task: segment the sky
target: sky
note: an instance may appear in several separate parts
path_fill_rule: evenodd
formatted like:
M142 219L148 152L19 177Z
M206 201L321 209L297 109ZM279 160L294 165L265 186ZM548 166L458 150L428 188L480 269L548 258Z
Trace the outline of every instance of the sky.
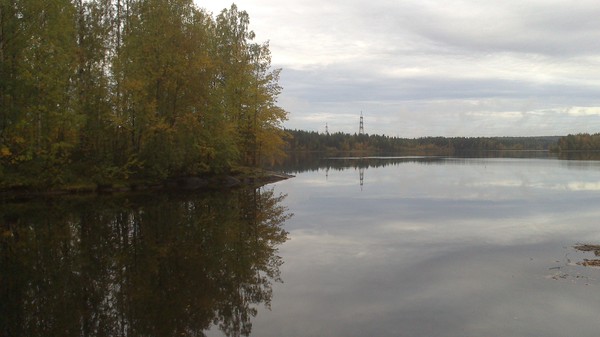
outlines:
M324 132L327 125L329 132L358 133L361 111L366 133L412 138L430 136L543 136L585 132L600 132L600 4L597 0L352 0L237 0L235 4L250 15L250 27L256 34L256 43L269 41L273 67L282 69L280 84L283 88L277 103L289 113L289 120L283 124L285 128ZM231 5L231 1L195 0L196 4L215 15Z

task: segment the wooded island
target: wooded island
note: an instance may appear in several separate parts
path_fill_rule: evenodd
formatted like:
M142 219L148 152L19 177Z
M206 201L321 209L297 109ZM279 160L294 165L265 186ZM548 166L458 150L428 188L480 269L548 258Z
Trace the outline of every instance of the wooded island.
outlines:
M239 166L255 167L282 154L283 134L281 123L287 119L287 112L277 105L279 70L271 68L271 57L268 43L254 43L255 34L249 29L249 16L234 5L214 17L188 0L16 0L0 2L0 188L34 187L39 188L73 184L108 184L135 179L151 181L172 177L225 172Z

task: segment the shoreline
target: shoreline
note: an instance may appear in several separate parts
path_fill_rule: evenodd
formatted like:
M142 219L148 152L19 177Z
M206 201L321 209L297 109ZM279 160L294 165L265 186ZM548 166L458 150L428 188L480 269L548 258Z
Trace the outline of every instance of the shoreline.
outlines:
M11 188L0 190L0 200L21 199L28 199L32 198L77 195L109 195L115 193L123 193L153 191L169 191L174 192L207 191L224 190L236 188L251 187L255 188L296 177L293 175L266 170L251 173L253 174L237 174L206 176L185 176L168 178L161 182L139 182L141 181L107 184L94 184L74 186L60 186L53 188L39 190L29 187Z

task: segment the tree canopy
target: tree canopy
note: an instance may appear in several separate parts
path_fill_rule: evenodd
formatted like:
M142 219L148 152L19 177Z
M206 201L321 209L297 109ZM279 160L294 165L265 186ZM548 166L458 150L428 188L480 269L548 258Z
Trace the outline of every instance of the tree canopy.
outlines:
M453 154L458 152L473 151L528 150L546 150L555 145L559 138L554 136L545 137L427 137L410 139L383 135L355 134L354 135L340 132L330 134L298 130L286 130L292 138L288 145L287 150L291 152L356 152L386 154L392 154L412 152L427 154Z
M557 145L557 150L562 152L575 151L600 151L600 133L592 134L585 133L575 134L576 135L570 134L560 138Z
M287 112L277 105L277 97L282 90L278 83L280 70L272 69L269 44L254 42L255 35L249 28L249 15L234 5L215 16L196 6L192 0L0 0L0 188L28 185L48 186L73 182L83 177L98 183L137 177L141 179L161 179L171 176L226 171L235 166L257 166L275 159L282 153L283 133L281 123L287 119Z

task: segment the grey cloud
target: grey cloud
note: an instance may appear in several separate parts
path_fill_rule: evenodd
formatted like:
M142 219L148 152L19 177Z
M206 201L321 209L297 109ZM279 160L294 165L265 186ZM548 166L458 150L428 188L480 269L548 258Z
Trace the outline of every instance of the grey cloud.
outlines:
M409 32L442 49L456 49L479 53L506 51L525 53L537 53L551 55L579 55L600 52L600 22L596 19L600 14L600 7L594 2L566 2L560 3L536 2L480 2L450 1L427 6L425 2L402 2L396 6L386 8L385 18L388 25L387 29L388 33L396 32L403 34ZM377 20L378 15L374 15L372 20Z
M284 71L282 78L285 90L292 95L301 95L314 102L379 101L426 100L455 99L469 99L495 97L514 99L536 97L545 97L550 101L560 98L574 102L578 101L595 99L600 92L599 88L591 86L566 83L553 83L541 85L535 82L520 80L511 80L492 78L439 77L435 76L397 78L383 77L377 77L352 68L344 69L324 68L317 71L306 71L289 69Z
M286 2L271 0L238 0L238 7L247 10L259 40L270 40L274 66L283 68L281 83L284 89L279 102L291 115L287 127L323 131L326 122L333 131L356 132L357 124L353 117L364 111L368 132L413 137L423 136L556 135L578 132L597 132L600 128L597 114L589 114L587 109L600 106L600 19L600 8L596 0L566 1L522 0L485 1L463 0L434 1L422 0L347 0ZM221 0L207 0L200 3L222 7ZM572 107L583 107L583 112L573 113Z

